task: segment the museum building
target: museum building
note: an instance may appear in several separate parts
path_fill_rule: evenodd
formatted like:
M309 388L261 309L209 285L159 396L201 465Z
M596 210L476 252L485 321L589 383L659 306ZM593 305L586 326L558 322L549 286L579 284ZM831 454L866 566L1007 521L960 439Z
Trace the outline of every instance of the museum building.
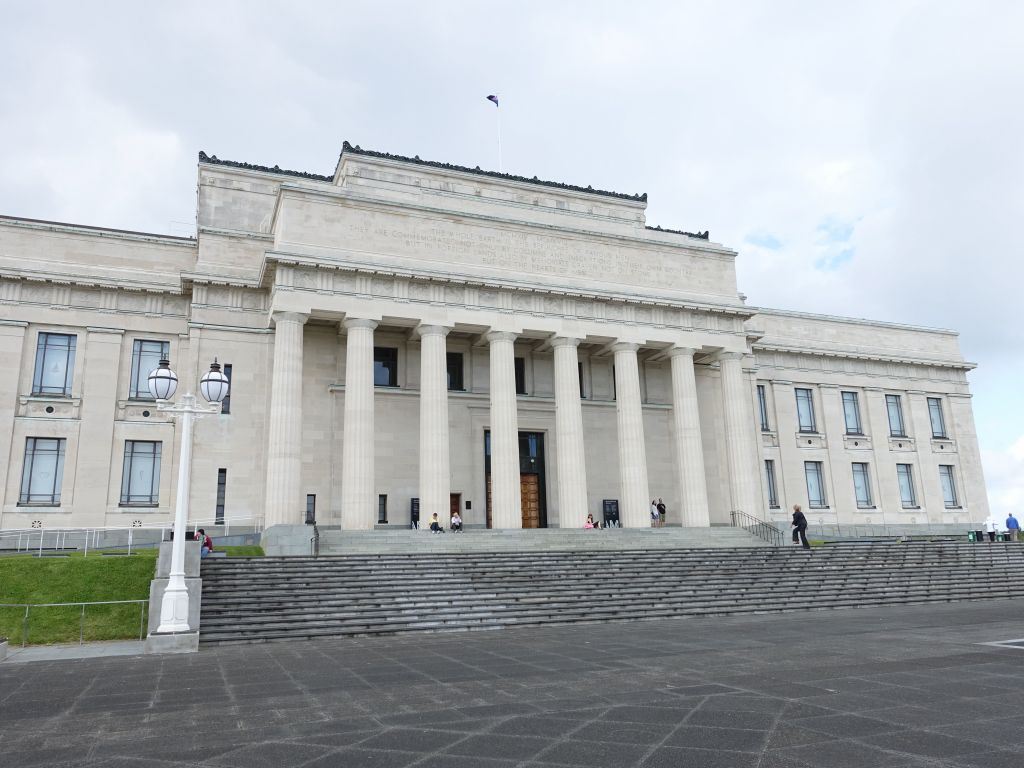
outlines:
M734 510L765 520L784 521L792 504L802 504L812 524L935 525L985 520L988 507L964 362L953 331L750 307L736 285L736 252L699 234L646 226L646 198L363 150L346 142L333 175L316 175L199 156L197 237L185 238L0 216L0 468L4 468L0 528L126 526L171 520L181 426L157 410L147 386L147 374L166 356L180 377L179 394L192 390L215 357L232 384L222 413L196 423L189 504L193 519L262 517L268 527L306 522L355 530L402 526L459 510L469 528L581 527L588 513L631 527L649 527L651 499L664 498L670 526L728 525Z

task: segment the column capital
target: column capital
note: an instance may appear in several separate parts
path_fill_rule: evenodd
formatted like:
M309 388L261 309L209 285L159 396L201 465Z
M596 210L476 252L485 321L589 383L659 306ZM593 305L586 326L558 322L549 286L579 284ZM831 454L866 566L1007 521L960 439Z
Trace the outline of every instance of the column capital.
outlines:
M674 346L668 350L668 354L669 358L683 356L692 358L697 353L697 349L691 347L679 346Z
M727 361L729 360L742 361L745 355L741 352L727 351L722 351L717 356L718 361Z
M282 322L293 322L301 324L305 324L309 317L308 313L293 312L287 311L275 311L271 314L271 318L275 324Z
M635 352L639 349L640 345L632 342L617 342L612 344L610 348L612 352L616 353L621 352Z
M502 331L490 331L485 334L485 338L489 343L500 342L515 342L518 337L518 334L512 332Z
M348 330L356 328L374 330L379 325L378 321L369 319L355 318L346 318L342 323L343 327Z
M421 324L416 327L415 334L421 337L434 335L447 336L452 329L450 327L433 324Z
M578 337L566 336L552 336L549 343L553 347L566 347L564 346L578 347L582 340Z

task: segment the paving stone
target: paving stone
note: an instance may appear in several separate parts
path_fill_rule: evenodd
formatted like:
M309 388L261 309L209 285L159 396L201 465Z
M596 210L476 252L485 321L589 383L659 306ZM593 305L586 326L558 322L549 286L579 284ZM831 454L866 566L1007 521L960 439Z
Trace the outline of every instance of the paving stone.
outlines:
M589 741L574 739L560 741L538 757L544 761L572 765L588 766L594 768L617 768L635 763L647 752L648 747L639 745Z

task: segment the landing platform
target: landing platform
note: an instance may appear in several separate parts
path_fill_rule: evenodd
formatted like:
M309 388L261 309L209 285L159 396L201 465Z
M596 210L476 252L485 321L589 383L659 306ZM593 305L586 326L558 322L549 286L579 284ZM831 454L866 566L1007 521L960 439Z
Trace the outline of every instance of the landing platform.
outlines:
M598 530L553 528L522 530L468 529L462 532L437 534L425 529L398 528L393 530L351 531L320 528L319 555L425 552L509 552L598 550L641 550L699 548L725 548L769 546L765 542L741 528L716 526L708 528L687 528L675 527L640 529L604 529ZM312 549L312 528L305 526L275 526L264 531L263 548L267 555L308 556Z

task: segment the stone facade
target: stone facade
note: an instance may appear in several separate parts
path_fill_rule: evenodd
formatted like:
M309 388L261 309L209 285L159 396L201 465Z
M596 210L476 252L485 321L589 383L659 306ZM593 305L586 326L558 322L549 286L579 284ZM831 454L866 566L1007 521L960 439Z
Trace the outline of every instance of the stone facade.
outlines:
M180 238L0 217L0 445L3 489L0 528L123 525L171 518L180 428L131 387L162 342L187 392L214 358L231 367L230 411L196 424L190 500L192 518L212 519L221 477L227 517L262 516L268 525L302 523L311 496L319 523L356 529L409 524L413 497L424 520L459 505L468 526L581 526L587 511L600 518L604 499L617 500L623 526L648 526L650 499L664 497L670 525L728 524L732 510L779 521L799 502L814 523L959 524L986 519L988 511L964 362L954 332L749 307L736 289L735 252L699 235L645 227L646 199L368 152L346 144L333 176L315 176L200 157L197 239ZM124 479L127 445L159 448L159 473ZM59 484L45 471L58 444L63 465ZM139 496L139 477L153 486Z

